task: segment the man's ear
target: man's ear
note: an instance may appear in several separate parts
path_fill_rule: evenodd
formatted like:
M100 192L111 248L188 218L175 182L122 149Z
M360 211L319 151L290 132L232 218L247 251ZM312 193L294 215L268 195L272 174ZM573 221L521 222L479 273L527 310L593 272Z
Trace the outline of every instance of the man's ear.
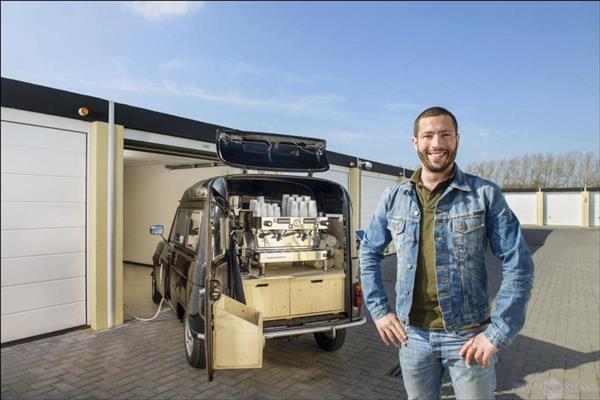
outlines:
M414 149L418 151L418 142L417 138L413 136L412 138L412 142Z

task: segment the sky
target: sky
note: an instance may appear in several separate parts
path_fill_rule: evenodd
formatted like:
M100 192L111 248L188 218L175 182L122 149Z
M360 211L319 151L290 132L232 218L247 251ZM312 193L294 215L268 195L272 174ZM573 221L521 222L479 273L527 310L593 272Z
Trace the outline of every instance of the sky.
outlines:
M420 163L411 143L414 118L429 106L444 106L457 116L461 138L457 161L463 167L476 162L517 157L527 153L600 152L600 2L187 2L1 2L1 76L92 96L237 129L324 138L329 150L412 169Z

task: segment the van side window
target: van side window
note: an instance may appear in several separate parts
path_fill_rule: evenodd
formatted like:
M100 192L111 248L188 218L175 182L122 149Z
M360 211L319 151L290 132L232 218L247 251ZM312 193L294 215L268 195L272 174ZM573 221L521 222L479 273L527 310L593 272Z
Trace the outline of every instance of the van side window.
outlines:
M199 239L200 229L202 219L203 215L203 210L193 210L190 215L190 221L188 225L188 234L186 243L186 247L191 248L189 249L195 250L197 247Z
M221 223L221 219L223 218L223 214L219 207L214 206L212 212L212 220L211 239L212 245L213 257L219 256L225 253L226 249L225 247L226 239L226 230L222 228Z
M184 244L185 236L186 231L185 231L187 219L188 212L184 210L180 210L178 213L174 223L171 240L176 243L182 245Z

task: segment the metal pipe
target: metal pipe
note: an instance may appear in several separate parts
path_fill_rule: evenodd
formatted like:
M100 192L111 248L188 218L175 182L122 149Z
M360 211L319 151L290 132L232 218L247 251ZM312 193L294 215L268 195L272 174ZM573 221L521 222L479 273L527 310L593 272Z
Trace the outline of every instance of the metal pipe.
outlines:
M115 302L114 277L114 271L115 267L114 258L114 221L115 197L114 193L115 181L114 177L115 171L114 165L115 163L115 132L114 109L114 102L109 100L108 121L108 165L107 194L108 198L107 223L107 299L108 313L107 317L108 323L108 328L114 327L114 306Z

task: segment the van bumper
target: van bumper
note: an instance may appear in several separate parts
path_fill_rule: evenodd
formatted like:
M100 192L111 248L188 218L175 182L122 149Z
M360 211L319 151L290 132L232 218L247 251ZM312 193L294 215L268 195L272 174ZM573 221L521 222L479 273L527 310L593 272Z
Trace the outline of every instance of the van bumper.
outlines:
M287 327L265 332L263 335L265 339L270 339L274 338L292 336L320 332L329 332L333 333L337 330L351 328L365 324L367 321L366 317L363 317L358 320L348 322L332 323L328 323L327 325L315 326L307 326L292 328ZM195 336L199 339L204 340L205 336L201 333L195 333Z
M290 336L300 335L309 333L324 332L331 332L333 333L337 330L351 328L365 324L367 321L366 317L362 317L361 319L349 322L329 323L327 325L305 326L294 328L283 328L276 330L264 332L264 338L267 339Z

